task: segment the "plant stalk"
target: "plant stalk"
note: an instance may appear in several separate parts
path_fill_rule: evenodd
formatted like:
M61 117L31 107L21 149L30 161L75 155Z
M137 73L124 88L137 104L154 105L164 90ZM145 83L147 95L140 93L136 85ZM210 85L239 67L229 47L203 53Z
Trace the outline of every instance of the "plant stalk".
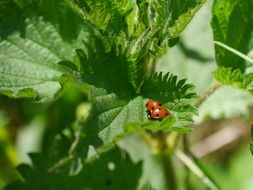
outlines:
M164 172L166 177L166 180L167 190L176 190L178 189L177 186L175 172L175 168L174 170L172 158L170 154L163 153L162 156L162 160L164 168Z
M160 145L160 153L162 160L164 171L167 189L168 190L176 190L178 189L177 186L175 172L173 165L172 155L173 155L171 150L169 149L172 148L168 146L167 140L168 134L164 132L159 132L157 135L158 140Z
M213 94L216 90L222 86L220 83L216 82L215 82L201 95L195 103L196 108L197 107L200 107L201 106L203 102L205 102L206 99L210 97L209 96Z

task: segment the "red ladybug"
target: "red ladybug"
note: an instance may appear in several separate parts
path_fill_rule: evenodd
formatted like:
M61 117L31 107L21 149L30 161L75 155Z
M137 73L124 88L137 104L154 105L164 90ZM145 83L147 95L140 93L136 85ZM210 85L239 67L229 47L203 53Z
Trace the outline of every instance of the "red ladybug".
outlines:
M160 120L161 120L167 116L171 114L168 109L164 108L166 107L159 106L161 107L158 107L150 111L149 111L148 115L149 119Z
M149 110L152 111L150 110L154 110L154 109L159 107L163 105L158 101L154 100L150 100L146 103L145 107Z

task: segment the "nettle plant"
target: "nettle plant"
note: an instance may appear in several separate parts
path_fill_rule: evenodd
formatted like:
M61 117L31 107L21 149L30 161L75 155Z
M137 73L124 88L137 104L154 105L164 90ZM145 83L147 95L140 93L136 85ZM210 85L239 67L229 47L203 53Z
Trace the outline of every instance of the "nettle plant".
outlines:
M62 0L36 0L32 1L0 0L0 93L11 98L21 98L36 102L46 102L56 100L71 86L77 86L87 97L87 102L80 112L79 117L58 134L46 152L30 155L34 166L22 164L17 168L21 175L21 179L7 185L6 189L103 189L178 190L175 166L179 158L210 190L220 188L194 159L194 155L182 151L181 141L185 134L192 131L193 118L198 112L198 108L215 89L223 85L232 85L252 92L253 75L246 70L253 64L251 59L245 55L252 49L253 7L251 0L214 0L212 26L216 43L215 50L218 69L213 73L218 82L202 95L196 95L192 84L187 83L186 79L180 79L172 73L155 73L156 60L178 42L180 34L206 0L120 0ZM173 113L161 121L148 120L144 104L150 99L158 100Z

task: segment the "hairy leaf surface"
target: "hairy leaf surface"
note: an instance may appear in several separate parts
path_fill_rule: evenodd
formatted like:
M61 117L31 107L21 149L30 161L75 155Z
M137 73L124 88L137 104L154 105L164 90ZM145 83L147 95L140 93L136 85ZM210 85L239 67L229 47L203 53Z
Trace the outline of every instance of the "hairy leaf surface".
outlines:
M62 60L72 60L74 53L74 47L81 46L80 39L83 38L87 38L88 36L84 29L76 31L72 30L59 32L59 23L60 21L53 17L50 18L53 20L47 20L47 14L43 15L43 14L38 15L31 11L31 8L36 8L36 5L30 5L26 8L21 9L18 5L11 1L4 6L13 6L13 9L8 12L2 12L0 16L0 74L1 78L0 83L0 93L16 98L22 97L33 98L38 101L44 101L53 100L66 81L62 79L65 70L59 65L57 63ZM66 18L70 16L76 15L70 11L70 8L66 8L67 4L61 3L63 4L60 8L64 8L66 9L62 16ZM19 23L12 21L13 17L18 18ZM73 33L77 33L77 36L73 37ZM77 24L81 24L81 20L79 20ZM28 15L28 13L33 15Z

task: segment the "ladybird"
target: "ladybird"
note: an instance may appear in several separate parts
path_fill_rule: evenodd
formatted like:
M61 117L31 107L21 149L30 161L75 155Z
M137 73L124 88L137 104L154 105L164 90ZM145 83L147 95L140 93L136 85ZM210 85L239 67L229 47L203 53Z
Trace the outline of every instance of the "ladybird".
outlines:
M160 106L156 108L150 111L149 110L148 117L149 119L160 120L161 120L167 116L171 114L167 108Z
M145 107L149 110L154 110L154 109L159 107L163 105L158 101L154 100L150 100L146 103Z

